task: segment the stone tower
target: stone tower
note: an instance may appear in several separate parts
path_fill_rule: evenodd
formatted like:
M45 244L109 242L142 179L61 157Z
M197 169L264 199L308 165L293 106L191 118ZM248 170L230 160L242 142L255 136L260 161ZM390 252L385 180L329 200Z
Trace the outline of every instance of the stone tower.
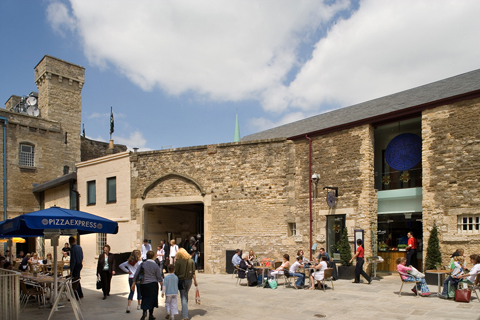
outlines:
M35 66L35 80L38 90L38 100L40 112L40 116L44 119L52 120L61 124L61 130L65 140L62 150L57 150L62 152L66 162L73 168L74 163L80 161L80 150L81 143L80 139L81 123L81 92L85 79L85 69L81 66L47 55Z

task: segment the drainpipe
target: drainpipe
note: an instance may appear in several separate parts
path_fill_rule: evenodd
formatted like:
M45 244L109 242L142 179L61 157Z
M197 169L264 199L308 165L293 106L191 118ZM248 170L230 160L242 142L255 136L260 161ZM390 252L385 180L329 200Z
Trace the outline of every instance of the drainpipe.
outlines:
M0 115L0 121L1 119L4 123L3 128L3 198L4 216L4 220L8 219L7 218L7 181L6 172L7 174L6 166L7 162L6 161L7 154L6 141L6 136L7 118L5 117L1 117Z
M1 117L0 115L0 120L4 121L3 128L3 197L4 217L4 221L8 220L7 219L7 175L6 177L7 172L6 167L7 163L6 159L7 155L6 140L6 136L7 118L5 117ZM6 252L7 248L7 243L5 243L4 252ZM11 256L10 258L9 256L10 260L11 262Z
M311 189L312 183L311 179L312 173L312 139L307 135L305 135L306 139L310 140L309 141L309 172L308 176L309 186L309 215L310 233L309 231L310 247L309 251L310 253L310 261L314 260L313 259L312 248L313 245L312 240L312 221L313 223L312 216L312 200Z

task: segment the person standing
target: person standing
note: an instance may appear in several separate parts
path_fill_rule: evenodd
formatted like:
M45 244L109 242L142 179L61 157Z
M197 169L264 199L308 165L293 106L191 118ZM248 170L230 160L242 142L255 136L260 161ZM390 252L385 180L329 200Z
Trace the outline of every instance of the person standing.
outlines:
M137 281L141 270L143 270L143 278L140 283L140 291L142 296L141 309L143 310L143 314L140 320L145 320L147 315L147 309L149 312L149 320L154 320L153 312L154 308L158 308L158 298L159 288L158 283L160 283L163 290L163 279L161 275L159 266L155 262L153 259L156 254L152 251L148 251L146 255L147 259L138 267L134 275L131 290L134 290L135 284Z
M119 265L120 269L129 274L128 280L129 284L130 289L134 283L133 278L136 271L142 262L141 258L141 254L139 250L133 250L128 260ZM133 286L134 289L130 291L128 298L128 303L126 313L130 313L130 306L133 299L133 296L135 292L135 286ZM137 310L140 310L141 303L141 299L142 299L140 290L139 285L136 285L137 293L137 302L138 300Z
M141 247L141 257L144 262L147 258L146 255L148 251L152 251L152 247L151 246L148 242L148 239L144 239L143 241L143 245Z
M66 252L68 256L69 254L70 256L70 248L68 243L65 243L63 249L62 247L62 252Z
M161 245L163 245L164 255L164 262L163 266L164 270L168 273L168 272L167 268L170 262L169 256L170 252L170 246L167 244L166 243L165 239L162 239L161 241Z
M177 275L179 282L179 288L181 301L182 311L182 315L183 319L188 319L188 294L192 284L192 279L193 279L195 287L199 287L198 286L196 278L195 269L194 263L187 251L181 247L176 254L175 275ZM182 279L184 284L185 285L181 286Z
M162 278L163 276L163 268L165 252L163 248L163 244L161 242L161 244L157 246L157 250L156 257L155 261L158 265L162 274Z
M414 238L413 233L412 231L411 231L407 233L408 241L408 243L406 248L407 252L406 259L407 259L406 264L408 266L412 266L416 268L417 268L417 263L416 254L417 246L418 246L416 238Z
M114 255L110 253L111 247L106 243L103 248L103 253L99 255L97 266L97 278L99 274L100 275L102 287L103 297L104 301L109 295L112 275L116 274L114 270L115 266L115 262Z
M171 319L173 320L175 315L178 314L178 305L177 301L178 287L178 277L174 273L175 268L174 265L168 265L168 273L164 279L162 291L162 299L165 295L165 306L167 314L166 319Z
M179 248L174 239L173 238L170 242L170 250L169 254L170 258L170 262L171 264L175 264L176 258L175 259L177 251L178 253Z
M78 295L77 299L79 298L83 298L83 294L81 286L79 279L80 279L80 273L83 267L83 252L82 248L78 245L76 243L75 237L69 237L70 249L70 276L72 276L74 281L78 280L78 284L76 290L76 294Z
M371 284L371 278L367 275L363 269L364 259L364 254L363 241L359 238L357 241L357 250L355 254L350 261L350 263L356 258L355 279L356 280L352 283L360 283L360 275L361 275L367 280L368 284Z

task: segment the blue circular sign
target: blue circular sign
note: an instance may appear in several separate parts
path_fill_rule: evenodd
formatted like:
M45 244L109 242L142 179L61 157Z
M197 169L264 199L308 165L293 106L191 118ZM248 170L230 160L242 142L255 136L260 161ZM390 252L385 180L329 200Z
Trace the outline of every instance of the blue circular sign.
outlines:
M395 170L402 171L408 170L414 167L421 161L422 149L422 141L420 137L414 134L410 133L405 133L397 136L391 140L386 149L385 156L386 161L391 168Z

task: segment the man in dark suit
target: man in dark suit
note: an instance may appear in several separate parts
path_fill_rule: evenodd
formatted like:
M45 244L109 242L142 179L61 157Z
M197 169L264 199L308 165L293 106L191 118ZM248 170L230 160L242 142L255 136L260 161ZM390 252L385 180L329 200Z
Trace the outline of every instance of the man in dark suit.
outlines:
M73 278L73 282L74 282L80 279L80 273L83 266L83 250L78 244L77 246L75 237L69 237L70 249L70 274ZM81 286L79 280L76 290L77 299L83 298L83 294Z
M163 240L162 238L161 243L165 252L164 258L165 258L163 266L163 268L167 271L168 264L170 263L169 255L170 253L170 246L167 244L166 243L164 239Z

